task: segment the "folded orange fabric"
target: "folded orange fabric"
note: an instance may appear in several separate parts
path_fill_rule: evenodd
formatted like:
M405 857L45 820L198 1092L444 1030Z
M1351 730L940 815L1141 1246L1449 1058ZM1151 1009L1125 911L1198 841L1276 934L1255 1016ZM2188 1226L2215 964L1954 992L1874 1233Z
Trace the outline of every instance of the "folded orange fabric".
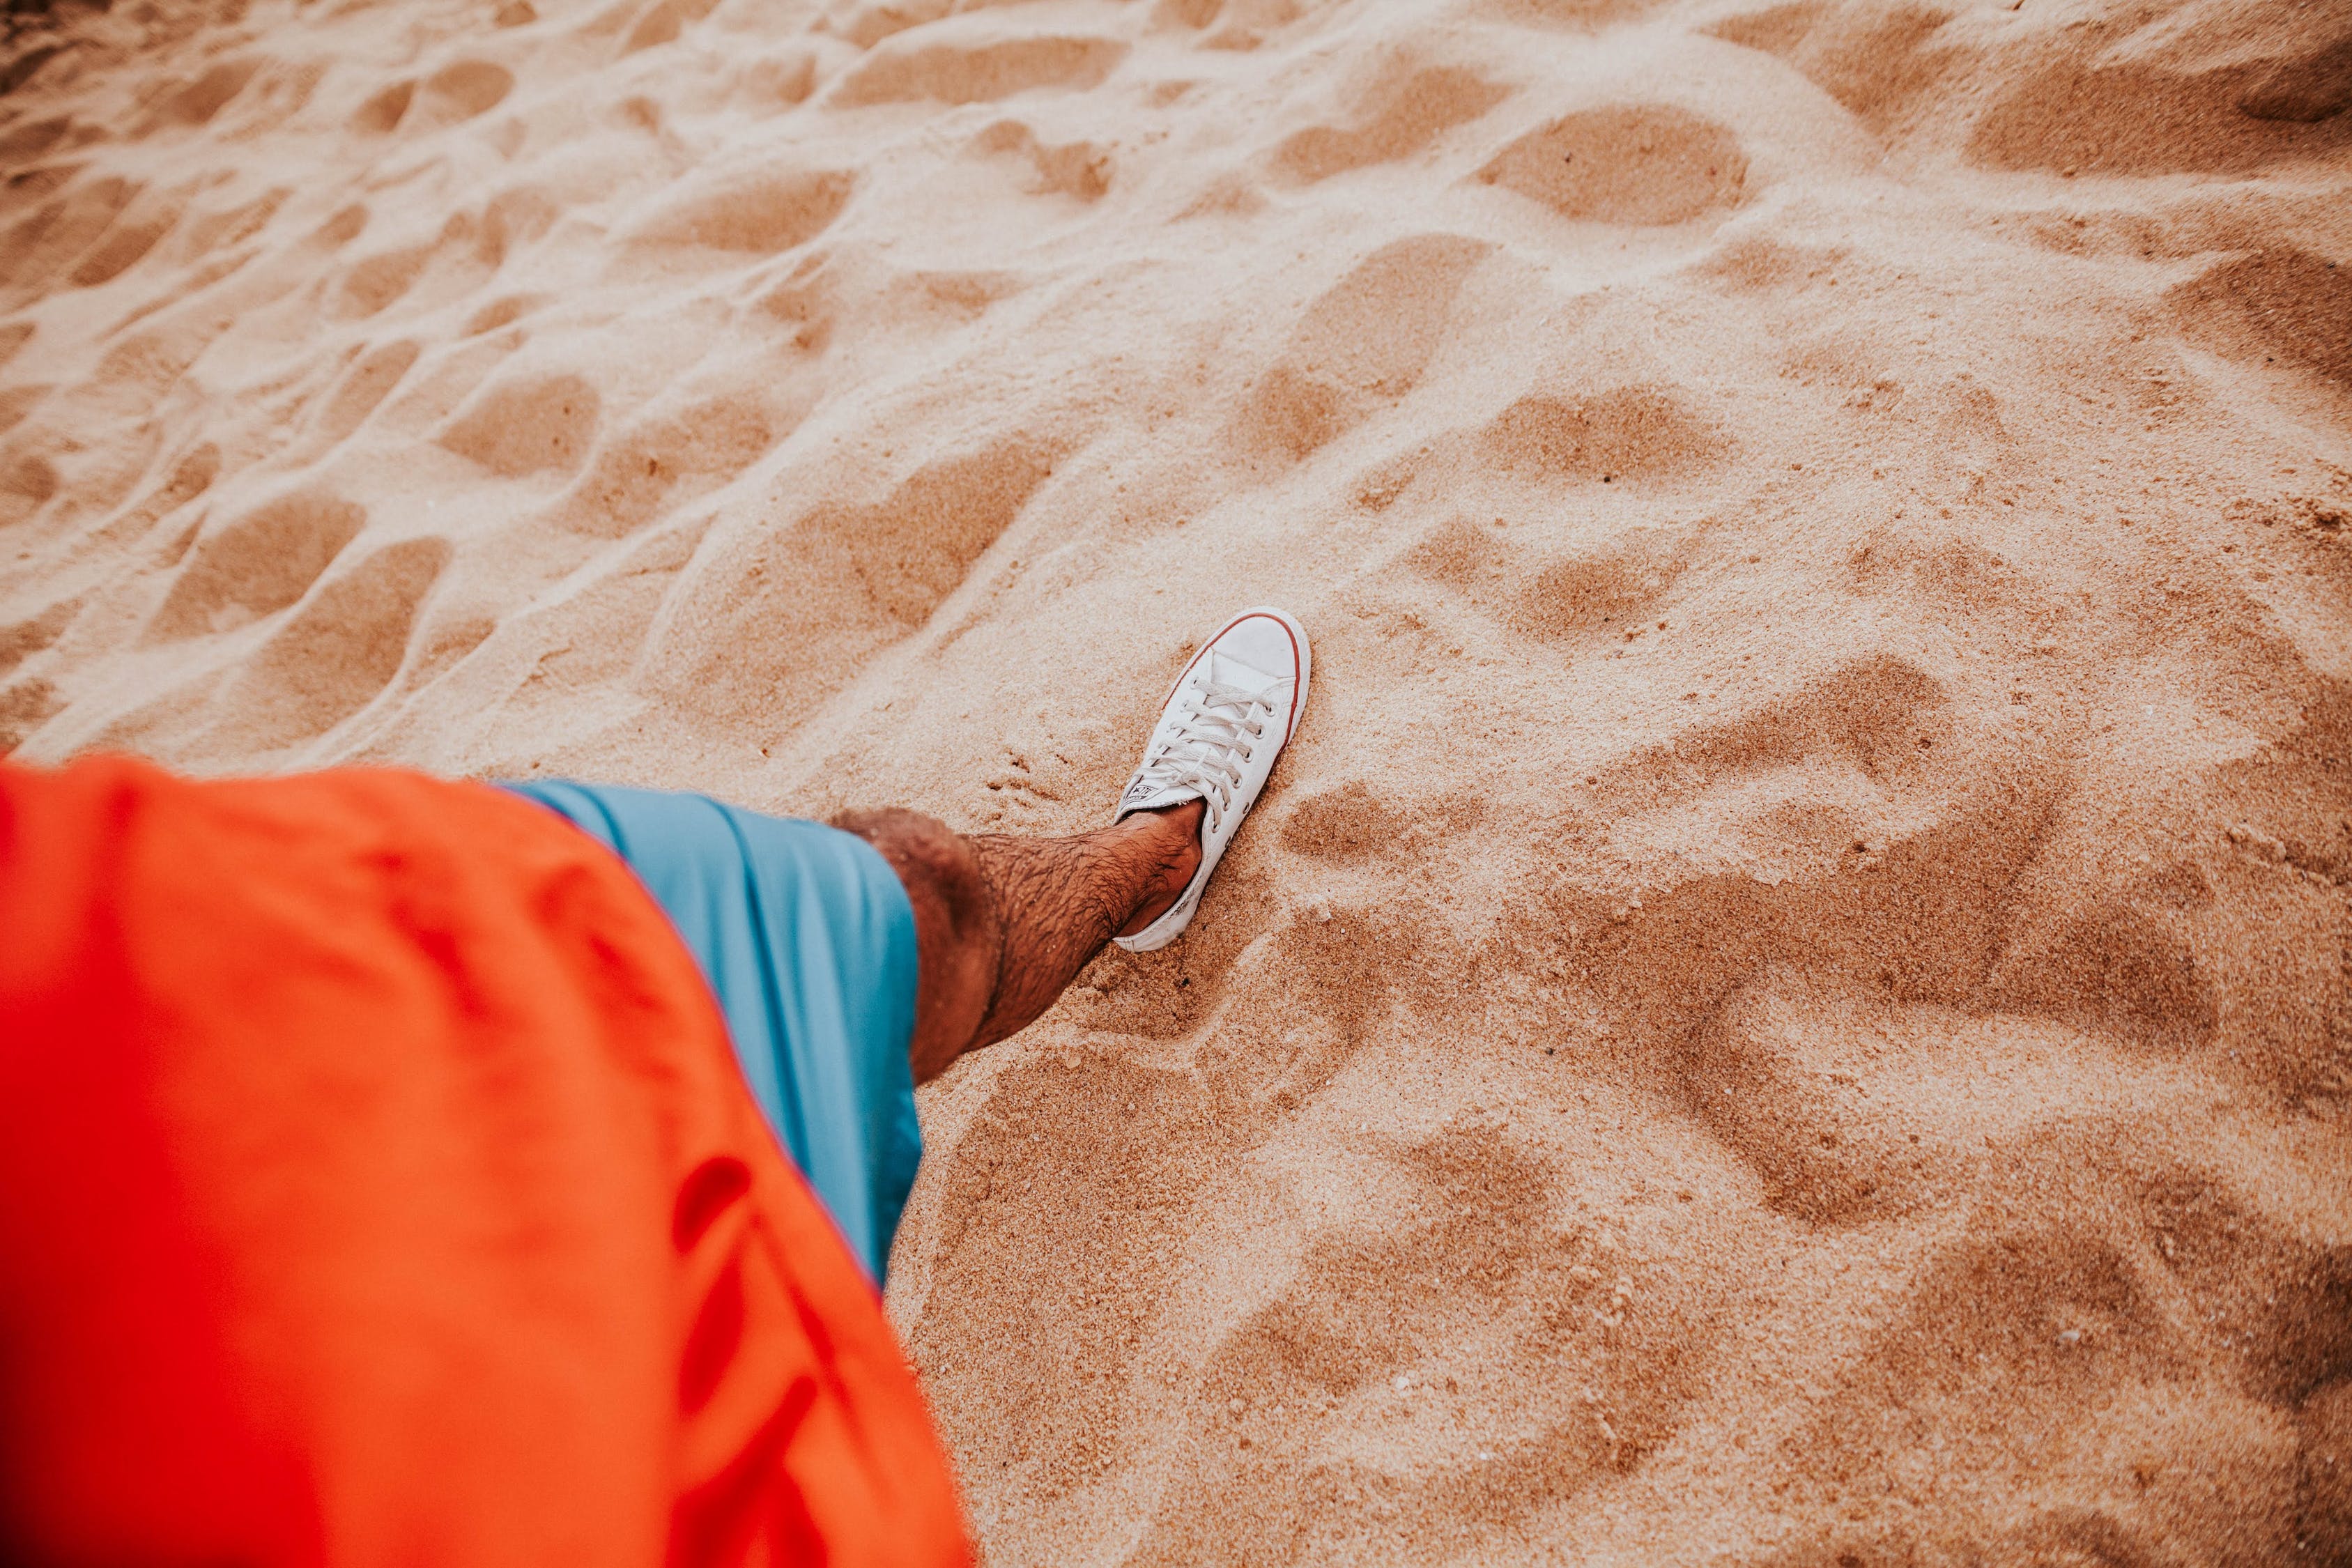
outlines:
M760 1119L695 963L621 861L551 814L497 790L386 771L341 771L268 781L190 782L128 759L94 759L55 773L0 764L0 1560L28 1563L338 1564L956 1563L969 1552L949 1469L874 1290Z

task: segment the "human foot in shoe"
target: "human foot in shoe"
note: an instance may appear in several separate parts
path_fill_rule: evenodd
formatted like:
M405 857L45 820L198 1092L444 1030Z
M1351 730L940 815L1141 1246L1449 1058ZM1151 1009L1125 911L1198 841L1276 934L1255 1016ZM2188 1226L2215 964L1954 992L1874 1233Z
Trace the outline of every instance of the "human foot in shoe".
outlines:
M1129 951L1150 951L1167 945L1183 931L1234 832L1260 793L1305 708L1311 666L1308 640L1299 622L1278 609L1261 607L1242 611L1210 638L1176 682L1114 816L1115 823L1143 812L1164 813L1172 826L1190 819L1197 825L1171 865L1171 888L1198 846L1198 863L1169 900L1151 900L1116 941Z

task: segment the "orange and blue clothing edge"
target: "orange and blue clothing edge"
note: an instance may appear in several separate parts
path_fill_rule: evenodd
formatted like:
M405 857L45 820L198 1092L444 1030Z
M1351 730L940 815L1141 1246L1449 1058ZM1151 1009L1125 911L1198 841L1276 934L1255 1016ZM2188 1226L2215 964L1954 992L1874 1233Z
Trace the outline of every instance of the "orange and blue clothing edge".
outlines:
M904 888L883 857L863 839L815 822L773 817L695 794L570 782L529 781L502 785L561 815L622 858L667 914L717 996L743 1077L773 1131L870 1275L878 1282L922 1153L908 1050L915 1017L919 953L913 910Z
M15 1563L960 1563L970 1551L950 1468L872 1284L772 1135L736 1063L719 1005L663 910L616 856L550 812L499 789L373 769L248 781L191 782L129 759L94 758L57 772L0 767L0 1557Z

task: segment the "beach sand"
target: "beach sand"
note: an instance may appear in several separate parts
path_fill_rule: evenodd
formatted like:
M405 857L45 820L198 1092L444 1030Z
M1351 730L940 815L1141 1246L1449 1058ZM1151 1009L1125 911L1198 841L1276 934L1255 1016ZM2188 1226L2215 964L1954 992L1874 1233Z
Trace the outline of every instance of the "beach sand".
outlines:
M459 0L171 5L12 17L0 116L0 745L32 762L124 747L205 774L355 762L698 788L778 812L908 804L969 829L1066 833L1101 824L1191 641L1251 602L1290 607L1318 639L1306 722L1181 944L1100 959L1047 1019L924 1091L929 1158L896 1253L888 1301L930 1394L990 1563L2346 1564L2352 1538L2352 3L1108 0Z

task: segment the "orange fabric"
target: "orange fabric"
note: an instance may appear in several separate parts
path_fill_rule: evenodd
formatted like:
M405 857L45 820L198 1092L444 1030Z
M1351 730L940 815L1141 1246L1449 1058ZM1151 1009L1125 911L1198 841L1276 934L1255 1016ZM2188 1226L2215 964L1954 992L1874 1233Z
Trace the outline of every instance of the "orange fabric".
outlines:
M549 812L487 787L369 770L248 782L192 783L126 759L96 759L54 773L0 766L0 1559L14 1563L521 1565L963 1563L968 1550L948 1468L873 1289L758 1117L695 963L620 861Z

